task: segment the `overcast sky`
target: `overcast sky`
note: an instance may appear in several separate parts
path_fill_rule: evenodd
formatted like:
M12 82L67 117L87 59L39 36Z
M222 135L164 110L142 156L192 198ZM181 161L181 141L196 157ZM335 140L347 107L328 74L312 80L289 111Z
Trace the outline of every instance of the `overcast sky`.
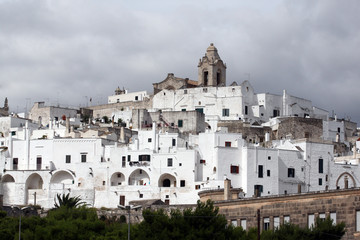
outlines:
M329 0L274 1L210 0L134 0L130 1L112 0L101 1L97 0L0 0L0 106L7 96L11 110L21 112L31 107L35 101L79 107L89 104L89 99L93 98L92 105L106 102L107 96L112 95L117 86L133 91L146 90L152 94L152 83L164 80L168 73L197 80L197 65L210 43L214 43L227 67L227 84L249 80L257 93L267 92L281 95L284 88L292 95L312 100L313 105L336 113L338 117L350 117L352 121L360 123L360 18L360 0L337 1Z

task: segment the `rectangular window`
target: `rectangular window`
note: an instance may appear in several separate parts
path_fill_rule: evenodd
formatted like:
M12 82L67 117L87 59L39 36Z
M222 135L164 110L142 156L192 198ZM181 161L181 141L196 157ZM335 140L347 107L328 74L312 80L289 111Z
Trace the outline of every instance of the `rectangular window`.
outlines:
M284 216L284 223L287 224L285 223L290 223L290 216L286 215L288 216Z
M281 116L280 115L280 110L274 109L273 112L273 117Z
M231 142L227 141L225 143L225 147L231 147Z
M128 155L127 157L127 161L130 162L131 160L131 155Z
M340 133L341 129L339 127L337 131L339 132L337 133Z
M271 160L271 156L268 156L268 160Z
M263 165L258 165L258 178L263 178Z
M237 220L236 219L232 219L231 222L232 226L237 227L238 225Z
M120 202L119 200L120 205L125 206L125 195L120 195Z
M235 173L238 174L239 172L239 166L237 166L231 165L230 171L231 173Z
M41 170L42 161L42 157L41 156L36 158L38 159L36 160L37 164L37 170Z
M319 216L320 220L325 221L326 217L326 214L324 213L320 213Z
M243 230L246 230L247 228L247 224L246 219L241 219L240 224Z
M11 134L13 136L17 135L16 134L16 131L12 131Z
M126 167L126 156L123 156L122 159L122 167Z
M229 109L222 109L222 116L229 116Z
M203 113L203 108L196 108L195 110L198 112Z
M176 139L172 139L172 146L176 146Z
M270 170L267 170L267 176L270 177Z
M244 110L246 116L248 113L248 106L245 106L245 112Z
M270 229L270 220L267 216L265 219L264 217L264 221L263 230L265 230L265 231Z
M187 94L187 90L185 88L184 93L185 94Z
M139 161L146 161L150 162L150 155L139 155L139 159L138 157Z
M257 191L259 195L257 196L260 196L260 193L264 192L263 191L263 185L254 185L254 195L256 196Z
M148 138L148 141L149 143L153 141L152 140L151 138Z
M277 216L273 218L274 220L274 229L278 229L280 226L280 218Z
M332 221L333 225L336 225L336 212L331 212L330 214L330 218Z
M322 184L322 178L319 178L318 181L320 187Z
M293 168L288 168L288 177L290 178L294 178L295 176L295 169Z
M180 180L180 187L185 187L185 180Z
M183 127L183 120L178 120L178 127Z
M135 101L139 100L138 99L138 96L135 96Z
M13 170L18 170L18 158L13 158Z
M323 173L323 159L320 158L318 163L319 173Z
M314 214L309 214L308 217L308 228L313 228L315 224L315 218Z
M66 163L71 163L71 155L66 155Z
M172 167L173 165L173 159L172 158L168 158L167 161L167 165L168 167Z
M87 155L85 154L81 154L81 162L86 162L87 160Z
M186 109L181 109L181 111L186 112Z

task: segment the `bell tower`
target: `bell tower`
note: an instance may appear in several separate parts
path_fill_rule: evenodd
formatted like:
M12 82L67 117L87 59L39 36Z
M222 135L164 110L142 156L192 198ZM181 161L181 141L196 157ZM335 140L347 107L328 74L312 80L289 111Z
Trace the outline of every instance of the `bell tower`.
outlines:
M202 59L199 60L198 69L198 78L199 86L226 86L226 64L224 64L219 55L217 49L214 45L215 44L211 43Z

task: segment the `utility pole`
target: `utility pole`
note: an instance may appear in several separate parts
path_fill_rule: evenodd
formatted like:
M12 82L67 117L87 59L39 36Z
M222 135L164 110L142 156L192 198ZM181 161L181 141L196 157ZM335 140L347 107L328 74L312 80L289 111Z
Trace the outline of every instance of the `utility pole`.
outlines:
M260 240L260 218L261 220L260 215L260 209L258 209L257 212L257 226L258 224L257 229L257 235L258 235L257 239Z

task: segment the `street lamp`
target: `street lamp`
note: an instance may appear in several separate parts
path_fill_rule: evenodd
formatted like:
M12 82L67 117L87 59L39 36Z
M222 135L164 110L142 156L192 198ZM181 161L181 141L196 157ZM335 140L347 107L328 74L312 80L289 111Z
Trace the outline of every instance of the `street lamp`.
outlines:
M21 240L21 219L23 210L25 210L30 208L32 207L28 206L21 208L17 206L13 206L11 207L12 209L17 208L19 210L20 210L19 226L19 240Z
M143 206L139 205L137 206L129 205L125 206L121 205L118 205L119 210L120 209L124 209L128 211L128 240L130 240L130 214L131 210L136 210L141 208Z

